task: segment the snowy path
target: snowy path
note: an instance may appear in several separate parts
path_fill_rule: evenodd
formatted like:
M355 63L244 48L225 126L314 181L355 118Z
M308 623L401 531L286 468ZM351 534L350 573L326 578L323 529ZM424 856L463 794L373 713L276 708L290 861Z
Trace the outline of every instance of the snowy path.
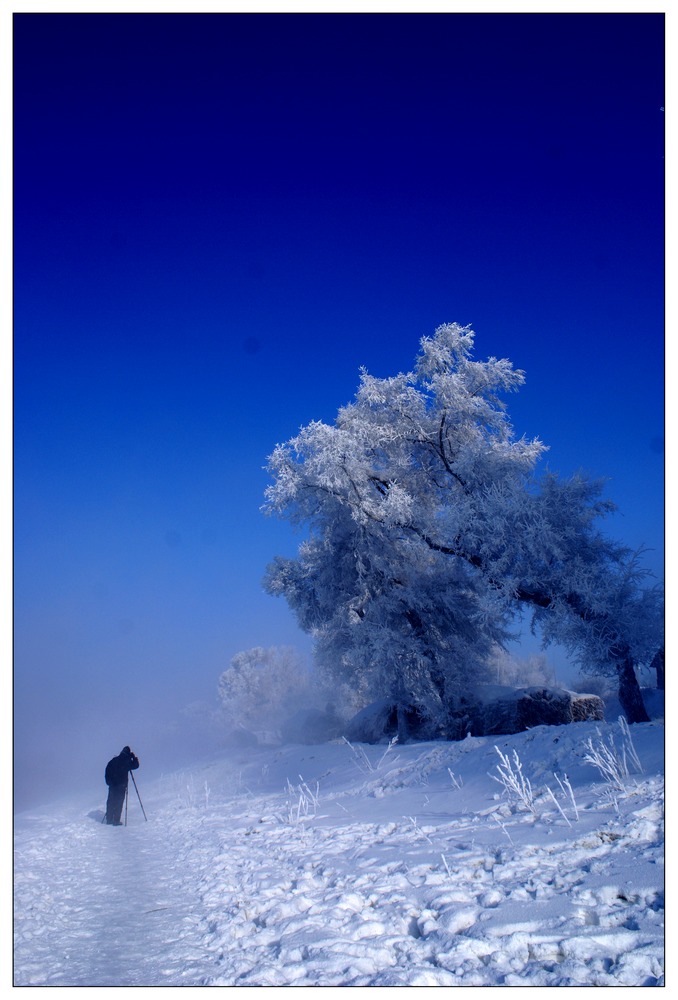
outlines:
M16 964L22 971L16 985L36 983L47 985L133 985L194 983L204 971L204 950L201 946L197 865L205 855L193 856L189 842L176 839L160 822L117 828L101 825L94 815L86 821L55 828L53 821L44 821L25 846L18 847L16 856L15 905L23 930L16 947Z
M566 762L577 791L578 819L562 799L563 816L543 790L535 797L536 815L504 800L487 774L497 758L492 739L402 747L374 772L359 773L345 746L299 747L257 752L239 761L225 759L161 781L144 794L149 823L130 807L130 825L118 829L100 825L97 811L73 807L62 816L26 815L18 819L16 838L16 985L235 985L250 986L545 985L655 985L663 983L662 727L648 726L635 737L645 770L612 796L575 754L582 735L595 731L586 724L500 739L516 748L536 782ZM450 771L464 778L462 788L451 787ZM299 782L318 798L311 808ZM376 761L384 748L366 748Z

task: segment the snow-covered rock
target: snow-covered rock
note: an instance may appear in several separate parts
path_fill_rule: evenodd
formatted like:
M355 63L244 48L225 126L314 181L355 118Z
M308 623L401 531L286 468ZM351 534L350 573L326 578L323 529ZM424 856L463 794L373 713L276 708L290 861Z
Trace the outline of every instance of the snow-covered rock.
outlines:
M424 717L415 707L396 703L388 698L375 701L353 717L344 728L343 734L347 739L367 743L378 743L397 735L401 743L410 740L429 740L439 738L462 739L468 734L476 736L519 733L539 725L562 725L574 722L604 719L604 702L596 695L579 693L541 686L516 689L497 685L488 685L477 689L476 695L464 699L453 714L448 730L444 732Z
M561 689L542 687L532 687L516 689L490 687L485 693L481 690L476 704L468 707L469 730L474 736L518 733L542 725L551 726L604 718L604 705L602 699L592 694L581 694Z

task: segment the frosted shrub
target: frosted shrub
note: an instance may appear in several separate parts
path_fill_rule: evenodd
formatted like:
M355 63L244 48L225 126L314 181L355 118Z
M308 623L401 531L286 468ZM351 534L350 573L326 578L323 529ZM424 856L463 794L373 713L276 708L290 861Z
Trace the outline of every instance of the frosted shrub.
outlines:
M622 736L622 744L619 749L615 743L614 736L611 732L605 741L598 728L598 740L594 743L593 739L589 737L584 744L586 751L583 760L596 767L606 782L612 787L621 791L625 790L625 779L630 775L629 762L636 771L642 772L642 767L634 746L629 728L624 717L619 717L619 724Z
M502 763L496 766L499 775L489 774L492 779L500 783L508 794L509 798L525 806L536 817L533 792L530 782L522 773L522 764L516 750L513 751L513 762L494 745Z
M374 771L374 768L362 747L354 747L346 737L342 737L343 741L349 748L354 762L358 768L360 770L364 773L370 773Z
M302 818L311 818L316 815L319 804L319 783L316 783L315 792L311 790L301 775L299 775L300 783L296 788L288 779L286 787L287 797L283 819L290 824L298 824Z
M643 769L634 746L629 726L627 721L624 716L619 716L618 723L621 730L623 739L622 752L625 760L630 760L632 765L637 772L642 773Z
M311 675L301 654L293 647L255 647L238 653L232 658L228 669L221 674L218 685L218 692L224 717L234 729L245 729L257 733L267 732L271 727L277 726L277 720L295 712L300 706L309 703L311 696Z
M628 774L626 767L615 746L613 736L609 735L607 743L601 737L595 744L590 737L584 745L588 752L584 755L584 761L596 767L606 782L619 790L624 790L624 784L623 780Z
M398 735L392 738L376 765L372 764L363 748L353 746L346 737L342 737L343 741L349 748L356 766L364 773L376 773L381 767L386 758L398 741Z
M496 767L498 775L489 774L492 779L502 784L510 799L524 806L537 818L535 796L530 781L522 772L522 764L517 752L513 751L512 761L495 746L502 763ZM571 805L575 820L579 820L579 813L573 790L567 774L562 778L554 771L554 775L562 795ZM573 826L563 807L550 787L546 785L546 791L569 827ZM501 825L509 839L509 834ZM492 817L499 823L497 816Z

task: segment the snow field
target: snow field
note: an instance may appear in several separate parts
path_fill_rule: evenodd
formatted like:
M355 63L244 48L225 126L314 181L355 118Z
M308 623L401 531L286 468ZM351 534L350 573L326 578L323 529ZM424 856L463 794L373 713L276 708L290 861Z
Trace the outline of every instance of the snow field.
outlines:
M130 797L128 827L102 827L100 806L71 803L59 816L34 812L16 817L15 985L111 985L370 986L481 985L604 986L663 985L663 726L657 723L633 727L633 738L643 771L626 777L623 789L613 789L585 759L584 740L619 731L606 724L583 723L565 727L542 727L517 736L398 746L385 755L383 746L359 748L374 769L360 768L346 743L270 748L223 756L161 779L142 791L148 824ZM534 813L497 784L498 751L517 754L534 792ZM553 778L554 771L571 781L577 811Z

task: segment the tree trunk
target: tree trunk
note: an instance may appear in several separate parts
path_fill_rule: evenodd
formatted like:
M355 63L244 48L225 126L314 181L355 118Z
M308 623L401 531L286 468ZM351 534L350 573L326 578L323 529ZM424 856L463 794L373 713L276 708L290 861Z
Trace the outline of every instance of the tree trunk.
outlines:
M397 723L396 726L396 733L397 739L399 744L407 743L409 740L409 727L407 717L407 711L405 706L398 700L396 708Z
M641 692L630 655L627 655L617 661L617 670L619 685L619 699L627 719L630 724L650 721L644 705Z
M663 647L657 651L650 665L650 669L656 671L656 685L658 690L664 690L665 688L664 676L665 658L664 648Z

